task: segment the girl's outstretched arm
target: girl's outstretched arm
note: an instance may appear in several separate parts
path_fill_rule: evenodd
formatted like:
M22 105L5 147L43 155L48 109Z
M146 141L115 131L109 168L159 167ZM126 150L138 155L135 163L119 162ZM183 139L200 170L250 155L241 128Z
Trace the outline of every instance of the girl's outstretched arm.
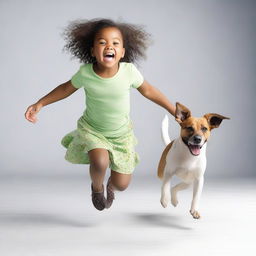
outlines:
M25 118L29 121L33 123L35 123L37 120L36 114L40 111L42 107L60 100L65 98L74 93L77 89L72 85L71 81L67 81L67 82L60 85L54 89L52 91L42 98L35 103L28 107L25 114Z
M174 116L175 116L175 111L176 107L168 100L166 96L153 86L148 83L148 82L144 80L143 84L139 86L137 90L145 97L159 105L166 109L168 112Z

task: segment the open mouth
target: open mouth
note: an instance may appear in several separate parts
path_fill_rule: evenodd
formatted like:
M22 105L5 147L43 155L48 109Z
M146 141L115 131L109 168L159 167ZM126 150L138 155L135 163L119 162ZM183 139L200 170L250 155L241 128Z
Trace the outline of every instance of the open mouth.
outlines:
M188 143L187 145L192 155L197 156L200 154L200 149L201 151L202 146L194 144L192 144Z
M104 55L104 61L108 61L107 62L111 61L115 58L115 54L113 53L107 53L105 54Z

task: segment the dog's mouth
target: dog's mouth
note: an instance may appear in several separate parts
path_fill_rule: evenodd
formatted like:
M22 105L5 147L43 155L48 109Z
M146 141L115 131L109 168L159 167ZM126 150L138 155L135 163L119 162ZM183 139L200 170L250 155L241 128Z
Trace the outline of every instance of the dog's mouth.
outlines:
M187 145L192 155L196 156L200 155L200 151L202 147L203 146L188 143Z
M203 145L197 144L193 144L183 139L183 141L187 147L188 147L191 154L195 156L196 156L200 155L201 149Z

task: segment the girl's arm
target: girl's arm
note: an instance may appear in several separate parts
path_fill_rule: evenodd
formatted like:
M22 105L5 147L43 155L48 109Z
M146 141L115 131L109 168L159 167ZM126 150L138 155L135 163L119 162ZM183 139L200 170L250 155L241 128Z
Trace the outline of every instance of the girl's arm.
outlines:
M165 95L164 95L157 89L144 80L143 84L137 89L142 95L152 101L166 109L168 112L174 116L175 116L175 111L176 107L167 99Z
M33 104L27 108L27 110L25 114L25 118L29 121L33 123L35 123L37 120L36 114L40 111L42 107L50 104L63 99L69 96L74 93L77 89L72 84L70 80L60 85L54 89L49 93L45 96L39 100L34 104Z

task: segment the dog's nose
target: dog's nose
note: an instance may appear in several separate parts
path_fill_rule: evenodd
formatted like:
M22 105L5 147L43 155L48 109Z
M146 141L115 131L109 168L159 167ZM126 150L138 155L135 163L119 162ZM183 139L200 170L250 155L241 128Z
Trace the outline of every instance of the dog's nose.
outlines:
M195 141L193 142L197 144L201 143L202 139L201 136L197 135L195 136L194 136L193 140Z

